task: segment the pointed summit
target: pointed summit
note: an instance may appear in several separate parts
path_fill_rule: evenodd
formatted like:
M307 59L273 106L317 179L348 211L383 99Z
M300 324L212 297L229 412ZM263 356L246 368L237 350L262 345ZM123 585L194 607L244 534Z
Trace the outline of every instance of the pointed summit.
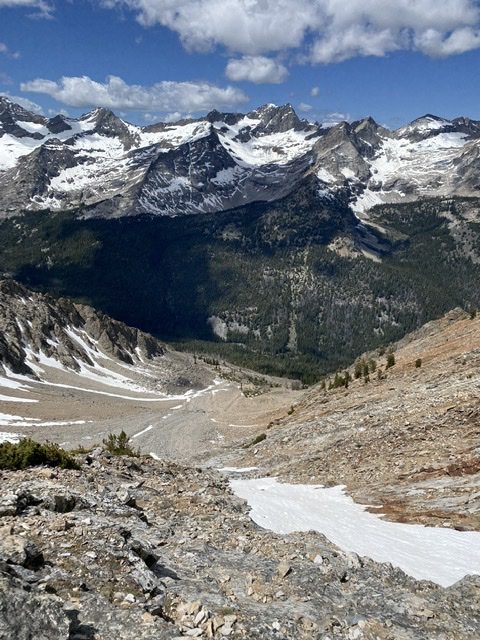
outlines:
M135 143L138 137L135 130L136 128L128 124L118 117L108 108L100 107L82 116L79 120L89 123L94 123L94 126L90 133L96 133L100 135L112 138L119 138L127 149L131 148Z
M288 103L284 105L280 106L271 103L262 106L248 114L248 117L261 120L263 125L263 130L264 134L285 132L294 129L299 130L305 127L306 122L299 119L292 105Z
M0 96L0 134L5 133L12 135L18 138L26 138L30 137L39 140L43 138L42 134L34 129L40 128L48 121L42 116L31 112L27 110L20 105L12 101L4 96ZM32 126L22 126L22 123L29 124Z

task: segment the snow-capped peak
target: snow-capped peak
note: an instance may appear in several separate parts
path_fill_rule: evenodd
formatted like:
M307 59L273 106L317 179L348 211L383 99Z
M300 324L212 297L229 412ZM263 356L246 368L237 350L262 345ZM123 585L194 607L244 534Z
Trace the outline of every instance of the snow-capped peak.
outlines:
M49 119L32 113L4 98L0 98L0 198L4 215L15 215L19 210L46 208L57 210L83 206L96 215L129 215L141 213L175 215L218 211L256 201L274 200L294 190L300 182L313 173L319 179L319 190L330 197L341 194L349 199L355 211L364 213L374 204L434 195L459 193L475 195L478 182L476 160L480 155L480 123L466 118L449 120L428 114L395 131L389 131L369 116L351 123L342 122L326 128L299 118L292 105L266 104L246 114L212 111L206 117L140 127L128 123L108 109L98 108L76 119L59 115Z

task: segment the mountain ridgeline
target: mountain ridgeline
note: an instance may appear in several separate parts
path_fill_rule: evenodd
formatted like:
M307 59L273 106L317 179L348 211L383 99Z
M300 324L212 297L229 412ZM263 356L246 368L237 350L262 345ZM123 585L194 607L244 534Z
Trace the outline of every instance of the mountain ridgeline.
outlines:
M369 119L326 128L300 120L291 107L268 105L246 115L211 113L204 119L138 128L101 109L75 120L61 116L48 120L0 98L0 271L36 289L86 302L131 325L190 349L206 350L269 373L299 377L308 383L345 364L364 351L385 344L456 306L472 309L480 305L480 165L480 123L463 118L448 121L428 115L393 133Z

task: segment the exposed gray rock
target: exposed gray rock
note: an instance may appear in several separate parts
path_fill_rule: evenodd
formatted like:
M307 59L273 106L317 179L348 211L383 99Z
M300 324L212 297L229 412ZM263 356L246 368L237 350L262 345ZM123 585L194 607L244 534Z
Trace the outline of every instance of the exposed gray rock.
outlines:
M226 479L214 472L138 458L134 461L97 454L98 468L87 464L82 471L60 471L46 482L40 469L0 473L2 491L36 495L41 504L47 502L52 491L57 495L68 493L79 499L88 494L88 503L83 510L63 514L27 505L20 515L3 516L9 541L0 573L3 586L0 609L0 638L117 638L127 640L182 638L241 638L298 640L325 639L429 640L433 639L474 640L480 633L479 578L467 578L446 590L427 582L418 582L390 566L342 552L315 532L279 536L259 528L249 518L246 505L230 494ZM45 564L33 570L24 568L27 546L34 543L44 556ZM120 497L125 485L143 511L127 505ZM42 611L42 616L18 615L22 607Z
M88 306L73 303L65 299L54 300L53 298L32 292L12 280L0 280L0 363L17 373L34 375L34 371L26 361L27 351L53 358L66 367L75 370L79 370L79 361L92 366L92 355L84 345L72 336L72 331L95 351L96 342L104 353L124 363L131 364L138 361L140 357L150 358L164 354L164 347L151 336L112 319Z

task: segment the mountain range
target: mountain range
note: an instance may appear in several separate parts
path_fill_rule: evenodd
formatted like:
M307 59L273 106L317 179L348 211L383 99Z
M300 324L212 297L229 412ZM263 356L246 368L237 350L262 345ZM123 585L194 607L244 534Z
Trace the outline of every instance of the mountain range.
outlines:
M291 105L278 106L268 104L246 114L211 112L204 118L139 127L126 122L107 109L99 108L76 119L60 115L50 118L33 113L0 96L0 216L14 215L20 210L64 210L81 207L85 216L114 217L143 214L174 216L222 211L260 201L272 202L290 194L307 179L314 179L319 197L326 201L337 200L348 203L360 218L375 204L411 202L419 198L456 195L467 196L478 195L479 183L480 122L463 117L452 120L426 115L395 131L390 131L369 117L352 123L342 122L333 126L323 126L299 119Z
M190 350L205 351L266 373L300 378L307 384L346 364L365 351L397 340L408 332L458 306L471 311L480 306L480 211L479 175L480 123L463 117L451 121L427 115L393 132L369 119L326 127L299 119L291 106L266 105L245 115L212 112L203 118L137 128L102 108L75 119L60 115L48 119L0 98L0 273L42 292L73 298L128 324Z

